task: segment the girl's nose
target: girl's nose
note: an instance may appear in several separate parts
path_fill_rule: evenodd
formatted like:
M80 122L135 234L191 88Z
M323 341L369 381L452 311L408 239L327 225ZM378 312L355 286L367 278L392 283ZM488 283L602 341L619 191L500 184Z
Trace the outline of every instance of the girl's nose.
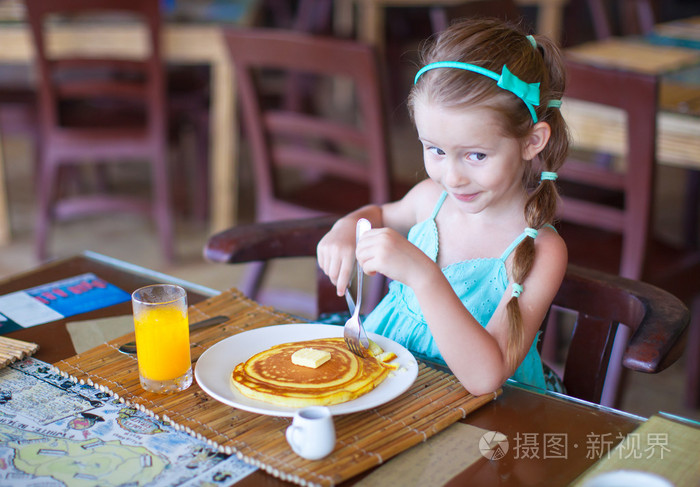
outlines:
M446 186L455 188L463 185L468 182L468 178L462 166L458 161L451 160L445 165L444 183Z

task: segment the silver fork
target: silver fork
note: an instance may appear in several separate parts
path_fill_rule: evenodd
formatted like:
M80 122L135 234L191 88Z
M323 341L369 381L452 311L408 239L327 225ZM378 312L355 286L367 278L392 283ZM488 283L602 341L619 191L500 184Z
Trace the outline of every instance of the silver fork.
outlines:
M352 311L352 316L348 319L344 326L344 339L350 351L361 357L365 356L364 350L369 347L369 342L359 316L361 306L363 278L364 273L358 262L357 267L357 301ZM363 219L358 220L356 227L356 242L371 226L370 221Z

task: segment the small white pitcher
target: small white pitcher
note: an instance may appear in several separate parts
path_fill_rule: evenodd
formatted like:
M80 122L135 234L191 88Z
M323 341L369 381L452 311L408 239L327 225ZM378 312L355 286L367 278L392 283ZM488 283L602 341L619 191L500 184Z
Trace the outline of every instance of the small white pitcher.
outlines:
M329 409L324 406L311 406L295 411L293 422L286 430L286 438L295 453L304 458L311 460L318 460L330 454L334 449L336 437L333 419Z

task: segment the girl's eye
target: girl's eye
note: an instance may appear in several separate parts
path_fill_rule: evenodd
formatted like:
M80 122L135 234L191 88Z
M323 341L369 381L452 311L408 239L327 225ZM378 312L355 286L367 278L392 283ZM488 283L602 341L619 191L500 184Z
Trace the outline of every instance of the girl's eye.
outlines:
M487 156L483 153L469 153L467 157L470 161L480 162L485 160Z
M437 155L441 156L445 155L445 152L441 149L437 147L431 146L427 148L427 150Z

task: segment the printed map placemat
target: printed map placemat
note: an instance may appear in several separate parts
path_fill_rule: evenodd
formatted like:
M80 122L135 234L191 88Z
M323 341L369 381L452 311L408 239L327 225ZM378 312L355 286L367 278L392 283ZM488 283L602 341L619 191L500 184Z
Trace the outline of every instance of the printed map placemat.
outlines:
M209 447L205 441L199 440L93 387L68 380L47 363L31 358L13 363L0 371L0 484L16 486L91 485L107 486L126 485L167 485L196 486L230 484L256 470L236 457L223 454Z

